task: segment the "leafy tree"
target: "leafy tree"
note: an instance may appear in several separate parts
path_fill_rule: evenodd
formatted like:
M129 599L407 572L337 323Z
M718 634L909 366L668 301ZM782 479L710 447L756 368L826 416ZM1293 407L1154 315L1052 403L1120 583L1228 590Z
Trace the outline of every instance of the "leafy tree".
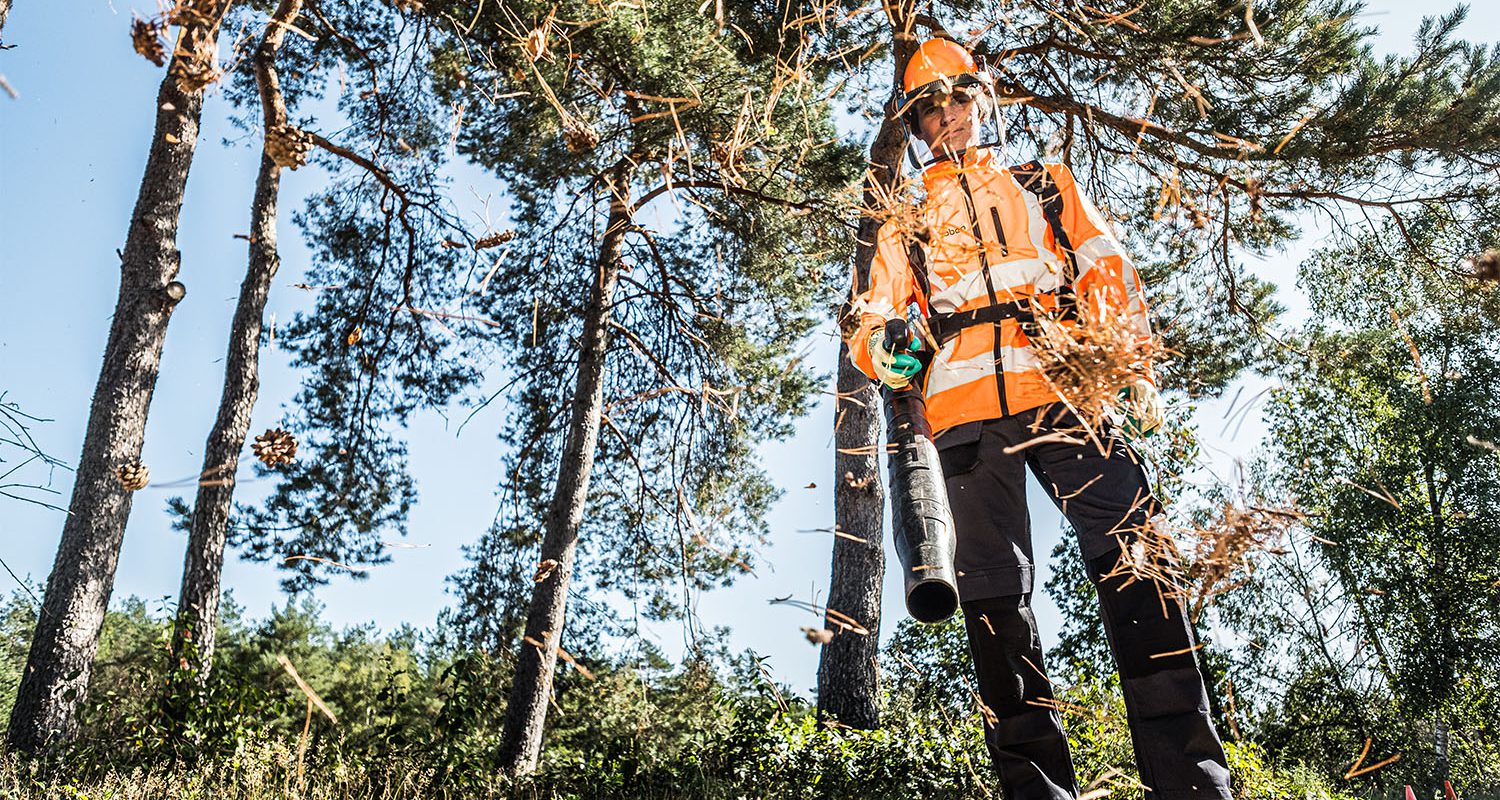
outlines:
M1268 414L1273 442L1264 480L1280 487L1308 513L1302 585L1314 612L1311 644L1331 654L1290 673L1285 694L1275 703L1267 733L1287 752L1317 751L1310 726L1344 728L1343 745L1357 747L1363 737L1375 737L1403 758L1370 778L1379 785L1420 784L1434 790L1451 777L1474 790L1497 783L1493 765L1500 659L1500 533L1494 527L1500 507L1500 462L1486 445L1500 437L1500 419L1492 401L1500 387L1500 340L1495 337L1500 295L1430 257L1493 243L1499 219L1492 204L1482 204L1466 220L1436 206L1401 229L1389 224L1381 236L1357 240L1320 253L1303 266L1300 280L1317 314L1298 353L1289 354ZM1474 228L1487 233L1477 242L1468 235Z

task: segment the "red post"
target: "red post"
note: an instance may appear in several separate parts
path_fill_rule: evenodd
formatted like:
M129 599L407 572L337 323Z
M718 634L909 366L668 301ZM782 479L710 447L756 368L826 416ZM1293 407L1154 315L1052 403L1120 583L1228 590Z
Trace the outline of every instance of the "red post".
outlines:
M1445 780L1444 784L1445 800L1458 800L1458 799L1450 781Z

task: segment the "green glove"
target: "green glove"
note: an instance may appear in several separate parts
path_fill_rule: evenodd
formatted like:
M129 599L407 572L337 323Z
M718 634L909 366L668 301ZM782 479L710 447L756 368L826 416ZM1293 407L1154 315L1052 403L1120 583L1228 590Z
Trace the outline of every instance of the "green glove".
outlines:
M909 385L911 378L921 370L921 363L918 358L910 353L920 347L919 342L915 339L901 347L901 352L891 352L886 346L884 330L877 330L870 336L867 345L873 367L877 377L882 383L893 389L900 389Z
M1134 384L1121 390L1119 395L1125 414L1123 430L1128 438L1146 438L1155 433L1164 422L1164 409L1160 394L1154 385L1145 379L1138 379Z

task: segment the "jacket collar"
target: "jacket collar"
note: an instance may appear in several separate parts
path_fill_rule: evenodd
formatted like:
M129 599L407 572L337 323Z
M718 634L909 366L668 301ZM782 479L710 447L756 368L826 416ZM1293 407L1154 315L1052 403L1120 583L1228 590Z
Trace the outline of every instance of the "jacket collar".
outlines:
M979 168L992 167L995 161L994 152L991 147L981 146L967 149L955 157L943 159L926 167L922 173L924 184L929 190L963 172L968 172Z

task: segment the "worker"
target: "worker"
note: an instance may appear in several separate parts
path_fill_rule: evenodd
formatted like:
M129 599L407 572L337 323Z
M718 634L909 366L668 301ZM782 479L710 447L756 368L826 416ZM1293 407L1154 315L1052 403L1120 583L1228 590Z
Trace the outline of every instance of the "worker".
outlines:
M1148 366L1124 392L1125 423L1097 432L1103 447L1076 434L1084 426L1042 375L1032 340L1039 317L1067 320L1087 308L1113 313L1144 341L1151 335L1140 278L1109 225L1062 164L1006 166L991 146L981 145L982 115L996 111L987 75L963 47L946 39L922 42L905 71L899 110L910 134L933 154L922 175L927 197L914 216L896 214L880 228L868 281L854 286L850 356L861 371L895 389L908 385L923 367L908 342L885 342L885 323L916 304L925 315L934 352L922 386L956 526L958 589L986 721L985 740L1004 794L1009 800L1059 800L1079 795L1070 752L1047 676L1031 599L1034 577L1033 547L1024 486L1028 467L1061 510L1077 536L1120 677L1140 776L1150 800L1230 799L1229 773L1195 653L1194 635L1172 585L1120 568L1122 556L1160 510L1138 458L1121 434L1146 435L1162 423L1162 405Z

